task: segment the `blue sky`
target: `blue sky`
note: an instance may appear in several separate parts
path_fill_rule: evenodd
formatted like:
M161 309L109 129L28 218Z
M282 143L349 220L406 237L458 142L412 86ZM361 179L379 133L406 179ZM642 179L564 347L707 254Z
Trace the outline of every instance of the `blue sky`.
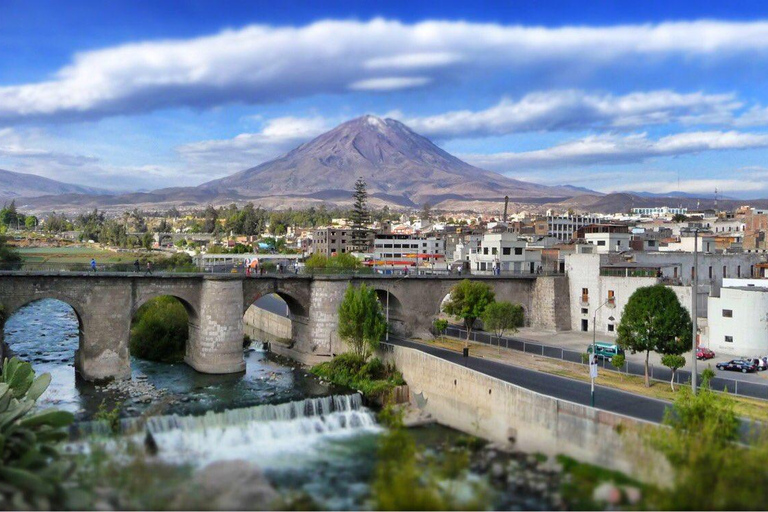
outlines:
M562 2L530 1L484 2L151 2L0 1L0 168L38 174L68 182L125 190L194 185L262 163L350 118L370 114L397 118L466 161L520 179L547 184L571 184L608 192L618 190L681 191L748 198L768 196L768 5L764 2Z

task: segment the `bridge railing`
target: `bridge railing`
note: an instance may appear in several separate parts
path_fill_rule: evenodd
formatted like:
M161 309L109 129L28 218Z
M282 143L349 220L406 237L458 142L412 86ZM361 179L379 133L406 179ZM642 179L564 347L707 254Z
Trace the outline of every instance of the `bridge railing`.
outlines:
M473 330L469 340L477 342L492 345L500 343L502 347L535 355L586 365L582 358L582 353L586 353L586 345L582 352L514 337L497 337L488 332ZM768 385L760 383L724 378L719 376L710 380L710 387L716 391L724 391L746 397L768 400ZM601 359L599 363L604 370L640 376L644 376L644 364L628 361L620 368L616 369L609 360ZM650 378L660 382L669 383L672 378L672 371L667 367L650 364L649 368ZM447 335L466 340L467 330L455 325L450 325L446 330ZM675 374L675 383L684 385L691 382L691 370L678 370ZM701 376L697 382L701 383Z

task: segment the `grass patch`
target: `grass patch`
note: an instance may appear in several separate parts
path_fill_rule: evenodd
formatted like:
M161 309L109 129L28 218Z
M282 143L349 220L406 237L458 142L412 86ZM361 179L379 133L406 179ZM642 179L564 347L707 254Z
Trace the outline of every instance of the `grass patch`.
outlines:
M310 372L334 384L348 387L361 391L368 399L381 399L385 397L397 386L405 384L401 373L391 365L385 365L379 358L373 358L367 361L362 358L351 353L345 353L337 356L330 361L313 366Z
M594 465L580 462L563 455L558 455L556 459L561 464L564 474L569 477L562 480L561 491L562 497L568 505L568 510L600 510L604 508L604 504L593 501L593 491L601 484L607 482L619 486L625 486L634 487L641 490L644 496L648 487L623 473Z

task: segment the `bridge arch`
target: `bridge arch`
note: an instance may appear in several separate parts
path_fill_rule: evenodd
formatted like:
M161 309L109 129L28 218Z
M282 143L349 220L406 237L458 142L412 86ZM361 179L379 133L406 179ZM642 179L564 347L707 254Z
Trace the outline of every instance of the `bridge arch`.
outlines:
M382 311L389 321L390 332L399 336L406 336L409 334L408 325L405 309L402 302L398 296L394 293L385 289L378 288L374 288L378 300L382 308ZM387 316L387 309L390 311Z

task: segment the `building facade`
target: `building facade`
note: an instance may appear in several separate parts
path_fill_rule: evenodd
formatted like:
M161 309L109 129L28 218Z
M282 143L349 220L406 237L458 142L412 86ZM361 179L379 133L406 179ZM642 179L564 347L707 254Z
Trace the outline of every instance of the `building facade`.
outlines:
M519 238L517 234L511 232L485 233L475 247L469 246L468 257L471 272L481 274L486 273L490 274L495 272L514 273L536 273L541 265L541 250L530 249L526 241Z

